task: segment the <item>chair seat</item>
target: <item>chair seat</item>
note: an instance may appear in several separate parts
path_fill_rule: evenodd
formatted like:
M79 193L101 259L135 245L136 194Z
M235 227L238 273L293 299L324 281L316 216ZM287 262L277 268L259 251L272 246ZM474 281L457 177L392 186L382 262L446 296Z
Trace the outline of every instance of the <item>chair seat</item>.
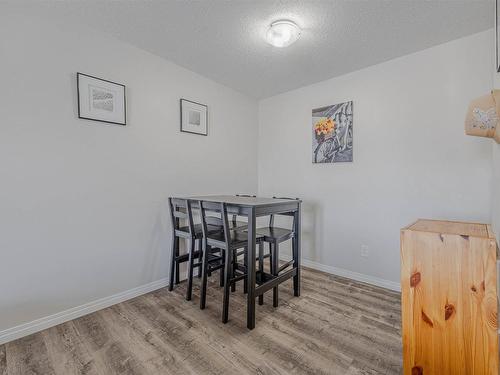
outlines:
M230 230L230 247L235 249L247 246L248 240L248 233L244 231ZM207 239L209 245L219 247L225 247L225 240L223 232L219 231L220 232L215 232L209 235ZM263 240L263 237L257 234L256 238L256 242L259 242Z
M199 239L203 238L203 234L202 225L200 224L194 224L195 238ZM185 227L180 227L177 231L176 229L176 234L185 237L190 237L189 232L189 227L187 226L183 226ZM207 227L208 233L214 233L222 231L222 227L208 224Z
M238 221L234 221L230 220L229 223L230 229L242 230L248 226L248 223L246 222Z
M230 229L238 230L242 230L246 228L247 224L246 222L236 221L237 222L229 221ZM195 234L195 238L199 239L203 237L202 227L201 224L195 224L194 226ZM217 232L222 231L222 226L207 224L208 233L213 233ZM184 232L178 234L184 237L189 237L189 226L185 226L178 229L179 232Z
M293 231L288 229L277 227L265 227L261 228L257 228L257 234L262 237L263 237L265 242L281 242L289 239L293 237Z

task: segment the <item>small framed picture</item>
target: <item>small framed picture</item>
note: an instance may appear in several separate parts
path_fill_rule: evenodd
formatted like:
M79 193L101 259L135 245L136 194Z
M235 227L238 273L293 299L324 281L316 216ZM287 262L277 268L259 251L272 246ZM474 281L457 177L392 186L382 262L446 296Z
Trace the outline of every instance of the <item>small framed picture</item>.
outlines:
M208 107L205 105L184 99L180 99L181 125L181 131L191 133L203 135L208 136Z
M78 112L78 118L121 125L126 125L126 109L125 86L120 84L88 75L81 73L77 73Z

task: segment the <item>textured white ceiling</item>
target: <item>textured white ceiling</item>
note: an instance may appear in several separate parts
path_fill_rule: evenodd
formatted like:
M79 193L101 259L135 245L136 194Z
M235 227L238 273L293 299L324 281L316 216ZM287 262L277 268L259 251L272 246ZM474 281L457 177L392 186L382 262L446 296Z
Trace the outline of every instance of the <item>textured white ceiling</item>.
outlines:
M336 76L493 27L494 19L494 0L405 1L401 0L329 1L287 1L283 0L235 1L208 0L203 1L42 1L25 2L24 6L35 7L71 21L87 24L219 82L256 98L263 98ZM283 18L293 19L303 30L300 40L286 49L275 48L265 43L264 36L270 22Z

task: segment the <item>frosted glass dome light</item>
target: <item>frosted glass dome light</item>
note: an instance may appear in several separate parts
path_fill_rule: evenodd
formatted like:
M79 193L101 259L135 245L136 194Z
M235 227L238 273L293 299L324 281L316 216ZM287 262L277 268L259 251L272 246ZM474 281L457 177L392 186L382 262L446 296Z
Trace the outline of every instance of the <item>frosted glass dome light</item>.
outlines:
M301 29L293 22L288 20L281 20L272 23L269 28L267 32L266 38L268 43L276 47L286 47L290 45L299 39L301 33Z

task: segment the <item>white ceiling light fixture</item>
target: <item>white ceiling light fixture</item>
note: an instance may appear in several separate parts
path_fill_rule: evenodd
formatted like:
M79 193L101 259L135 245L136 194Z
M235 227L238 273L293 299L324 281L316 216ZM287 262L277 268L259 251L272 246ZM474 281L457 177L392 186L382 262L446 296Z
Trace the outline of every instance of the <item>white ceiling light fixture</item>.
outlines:
M272 23L269 28L267 32L266 38L268 43L276 47L286 47L290 45L299 39L301 33L301 29L293 22L289 20L280 20Z

